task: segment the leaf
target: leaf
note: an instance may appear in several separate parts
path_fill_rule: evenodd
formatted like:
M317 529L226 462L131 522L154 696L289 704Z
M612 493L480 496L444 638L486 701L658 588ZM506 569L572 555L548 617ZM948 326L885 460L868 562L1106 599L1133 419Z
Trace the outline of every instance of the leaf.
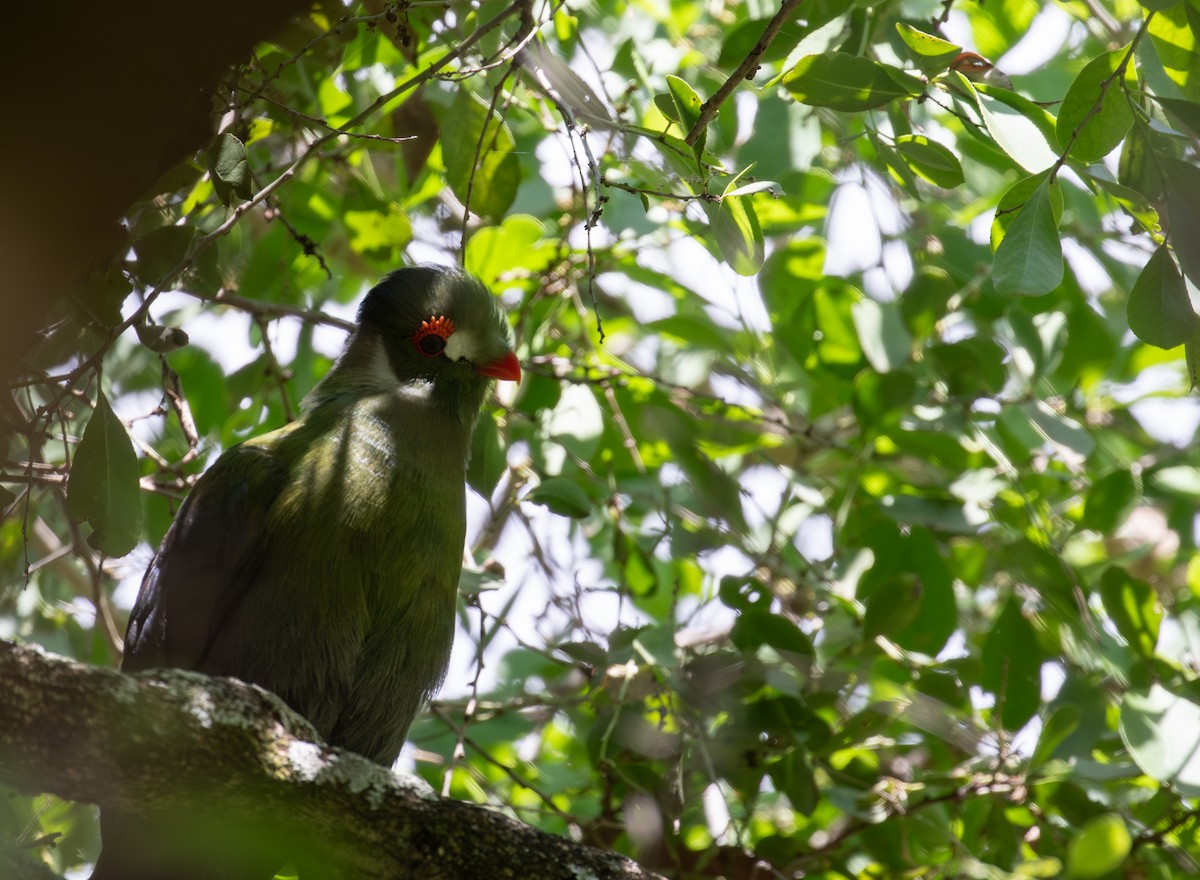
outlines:
M1090 819L1070 842L1067 861L1068 877L1086 880L1108 874L1120 866L1130 853L1132 841L1124 820L1113 812Z
M129 553L136 545L140 534L142 513L137 459L133 445L124 426L113 412L103 392L98 394L96 406L76 449L68 483L67 510L76 521L87 521L93 530L87 541L92 547L109 556L118 557Z
M974 84L958 73L953 73L961 88L975 95L977 105L986 127L998 146L1027 172L1036 173L1049 169L1058 159L1054 118L1043 109L1017 94L1006 89L993 89L984 83Z
M997 698L997 711L1006 730L1015 731L1025 725L1036 712L1041 700L1041 676L1042 654L1035 631L1021 611L1019 602L1014 598L1010 598L996 619L984 643L982 654L983 671L980 684Z
M1079 706L1073 703L1062 703L1055 708L1045 720L1036 746L1030 761L1030 769L1036 768L1050 759L1059 746L1078 728L1082 715L1082 711Z
M245 146L238 138L228 132L219 136L215 144L208 152L208 167L215 191L223 204L229 205L234 195L242 199L248 199L252 196L251 179Z
M698 95L691 85L684 80L674 75L666 75L666 81L677 114L675 118L678 122L685 137L700 119L702 103ZM707 130L701 132L696 142L691 148L698 159L702 155L707 136Z
M1101 578L1100 593L1107 614L1125 641L1142 657L1151 658L1155 655L1162 613L1155 591L1149 584L1131 577L1122 569L1114 567L1108 569Z
M921 31L904 22L897 22L896 27L902 40L913 52L918 67L928 77L946 70L950 63L963 49L958 45Z
M923 94L924 83L900 70L863 57L844 53L831 53L819 55L810 55L801 59L784 78L783 85L798 101L811 105L849 112L873 109L894 101Z
M553 512L563 516L578 518L586 517L591 511L591 503L585 491L573 480L563 477L554 477L544 481L526 496L523 500L544 506Z
M1147 30L1165 73L1189 101L1200 102L1200 52L1197 45L1197 31L1189 20L1189 2L1182 2L1161 9L1148 21Z
M922 135L903 135L896 138L895 147L915 173L934 185L948 189L956 187L964 182L963 170L957 156L945 146Z
M1168 690L1156 682L1148 690L1127 692L1121 703L1119 729L1121 737L1137 765L1145 774L1162 783L1171 785L1186 798L1200 798L1200 706L1194 698Z
M447 181L457 198L473 212L498 223L515 199L521 178L521 169L515 150L515 141L507 126L494 114L488 119L489 107L484 101L465 87L461 87L443 120L441 141Z
M1176 268L1168 247L1164 244L1156 250L1136 280L1127 300L1127 316L1130 329L1137 337L1148 344L1164 349L1171 349L1182 344L1192 337L1196 330L1197 320L1183 279Z
M1113 533L1126 519L1136 503L1136 488L1134 479L1129 470L1119 469L1095 480L1086 497L1081 523L1083 527L1107 535Z
M1058 234L1051 190L1058 185L1047 180L1040 184L1016 215L994 255L992 280L997 292L1006 295L1041 295L1055 290L1061 282L1064 274L1062 247Z
M921 526L910 526L911 534L901 536L895 523L888 522L877 525L869 535L868 544L875 556L875 566L858 584L858 596L870 609L879 590L898 591L916 606L907 622L908 612L890 608L888 599L879 599L884 604L872 614L872 626L880 626L896 644L907 650L937 655L955 630L957 610L951 573L931 532Z
M531 216L517 214L506 217L500 225L485 227L474 234L468 241L464 268L481 279L487 286L494 286L506 275L516 270L523 270L535 275L548 265L553 255L553 246L544 240L545 229L540 222Z
M396 203L392 202L383 210L347 210L342 215L344 224L349 231L350 243L355 252L388 261L398 261L401 252L413 238L411 221Z
M863 353L877 373L885 373L905 365L911 357L913 340L895 304L881 304L874 300L865 297L852 304L851 311Z
M868 596L863 622L864 633L869 639L879 635L891 636L902 631L911 625L921 606L922 589L920 579L910 571L897 575L881 584Z
M195 227L190 226L163 226L132 242L132 247L137 258L137 274L148 286L160 283L186 256L196 233Z
M1200 287L1200 249L1195 245L1200 239L1200 170L1190 163L1171 158L1164 158L1161 163L1167 179L1167 202L1170 225L1169 240L1173 246L1183 274L1196 286Z
M485 499L490 499L506 469L507 464L506 455L500 440L500 432L494 419L484 417L478 420L472 436L471 451L467 469L467 484Z
M1108 172L1105 167L1101 173L1084 172L1083 177L1095 184L1111 197L1148 232L1157 233L1161 228L1158 212L1148 199L1144 193L1111 180L1104 176ZM1126 138L1127 145L1132 138ZM1126 155L1123 149L1122 158ZM1097 168L1103 166L1091 166Z
M990 233L991 244L993 251L998 248L1019 210L1035 192L1044 179L1044 175L1031 175L1020 179L1005 192L997 205ZM1052 186L1050 192L1056 225L1061 218L1063 206L1062 190L1060 186Z
M1151 131L1137 120L1126 138L1118 162L1117 176L1120 183L1140 193L1148 200L1158 199L1162 195L1164 181L1150 141Z
M786 795L796 811L805 816L810 816L820 801L821 791L806 752L796 747L771 764L768 769L768 774L774 783L776 789Z
M756 275L764 262L765 250L763 235L752 202L747 198L740 196L723 197L719 205L708 207L718 247L724 260L740 276L751 276Z
M724 39L716 63L717 67L733 69L738 66L755 48L771 21L771 18L755 18L743 22L732 29ZM761 63L768 64L784 60L809 29L807 25L792 21L785 23L760 57Z
M1159 95L1153 95L1153 99L1171 115L1178 119L1189 132L1194 136L1200 137L1200 105L1190 101L1164 97Z
M1072 83L1060 107L1056 130L1059 144L1070 145L1070 155L1079 161L1090 163L1103 158L1121 142L1132 125L1134 117L1117 71L1128 52L1126 48L1100 55L1088 63ZM1125 79L1133 73L1127 69Z
M767 645L778 651L798 655L813 656L814 649L810 638L791 621L779 615L757 608L748 608L739 613L730 634L730 640L739 649L746 652L752 652L762 645Z

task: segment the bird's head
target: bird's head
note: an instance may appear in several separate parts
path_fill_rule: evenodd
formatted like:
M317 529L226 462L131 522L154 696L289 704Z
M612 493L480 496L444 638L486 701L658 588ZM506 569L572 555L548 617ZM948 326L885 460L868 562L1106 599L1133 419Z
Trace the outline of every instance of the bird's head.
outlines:
M360 397L366 394L385 393L404 386L433 386L435 396L448 397L476 412L492 379L519 381L522 374L512 345L510 328L498 301L478 279L456 268L430 265L393 271L368 292L358 312L358 327L338 365L314 391L310 402Z
M497 379L520 381L521 370L513 350L509 326L497 300L479 280L456 268L435 266L399 269L386 277L368 293L358 312L359 333L374 336L381 342L390 367L399 380L460 381Z

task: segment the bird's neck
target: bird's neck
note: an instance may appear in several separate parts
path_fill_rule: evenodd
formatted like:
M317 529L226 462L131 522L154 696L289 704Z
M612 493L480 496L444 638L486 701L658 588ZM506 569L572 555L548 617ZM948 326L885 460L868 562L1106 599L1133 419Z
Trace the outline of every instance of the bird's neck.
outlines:
M376 334L359 330L354 334L340 358L303 401L302 408L306 413L336 415L370 399L377 399L382 404L392 401L405 410L424 410L430 419L449 423L446 427L455 429L469 440L490 384L468 372L459 382L448 376L435 381L419 378L401 379L393 369L382 340Z

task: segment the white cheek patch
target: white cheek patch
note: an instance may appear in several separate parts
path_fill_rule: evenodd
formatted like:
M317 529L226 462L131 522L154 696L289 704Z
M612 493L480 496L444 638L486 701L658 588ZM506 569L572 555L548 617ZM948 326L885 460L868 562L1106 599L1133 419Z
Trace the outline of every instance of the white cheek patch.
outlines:
M393 389L401 383L390 363L382 339L375 337L370 347L370 355L367 365L367 375L372 386L388 390Z
M456 330L448 339L443 354L454 363L461 360L473 361L477 350L476 340L469 332L462 330Z

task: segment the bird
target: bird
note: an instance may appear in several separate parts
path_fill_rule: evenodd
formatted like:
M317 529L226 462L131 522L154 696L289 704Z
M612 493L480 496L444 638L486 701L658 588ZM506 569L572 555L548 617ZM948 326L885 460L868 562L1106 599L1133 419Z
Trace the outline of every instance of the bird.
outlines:
M308 720L326 741L388 767L397 759L415 715L441 683L450 656L465 535L465 473L473 430L495 380L520 382L521 373L504 310L482 282L458 268L426 265L395 270L369 291L359 309L355 328L338 360L304 400L297 421L227 449L200 478L184 501L146 572L128 622L122 668L127 673L167 667L237 678L272 691ZM272 877L287 859L276 848L197 861L195 844L185 856L173 851L151 821L109 808L101 811L102 848L92 880L254 880Z
M1014 88L1011 77L988 60L975 52L963 51L956 56L950 63L950 69L960 72L969 80L997 86L1010 91Z

